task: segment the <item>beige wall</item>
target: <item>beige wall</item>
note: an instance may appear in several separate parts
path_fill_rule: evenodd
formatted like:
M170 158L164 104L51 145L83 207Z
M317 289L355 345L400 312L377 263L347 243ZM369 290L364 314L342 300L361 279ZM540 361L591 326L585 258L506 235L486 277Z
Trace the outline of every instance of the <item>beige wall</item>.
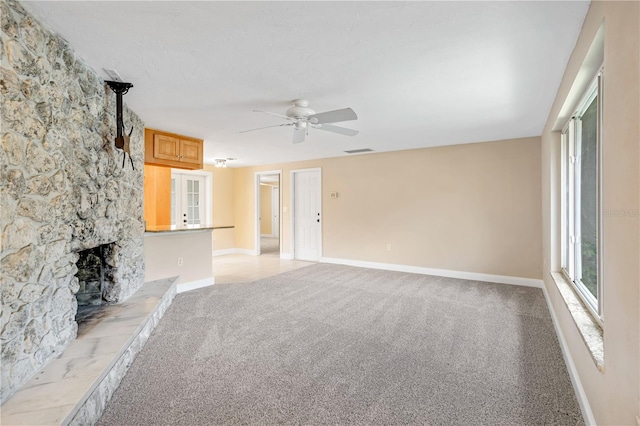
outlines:
M233 184L234 174L232 169L226 168L217 168L211 165L205 165L203 169L212 172L212 198L212 214L211 223L215 226L233 226L235 223L234 215ZM213 231L212 239L213 251L218 250L233 249L235 246L235 229L219 229Z
M602 196L603 210L623 210L637 212L640 207L640 133L639 128L640 106L640 6L638 2L612 2L592 2L592 3L551 111L542 138L543 248L543 277L554 309L597 424L604 425L632 425L640 411L640 231L638 215L605 216L603 220L604 336L604 373L597 369L549 273L559 268L559 160L559 134L553 131L562 107L571 97L570 92L598 29L604 20L604 54L603 139Z
M519 139L317 160L285 164L233 169L234 175L235 243L240 248L254 250L254 177L256 171L283 170L281 194L283 204L282 219L283 251L290 254L290 170L313 167L322 167L323 237L323 256L328 257L530 278L541 278L540 157L540 138ZM329 192L339 192L338 198L330 199ZM391 251L386 250L386 244L391 244Z
M272 235L272 186L270 185L260 184L260 219L261 231L260 231L262 235Z

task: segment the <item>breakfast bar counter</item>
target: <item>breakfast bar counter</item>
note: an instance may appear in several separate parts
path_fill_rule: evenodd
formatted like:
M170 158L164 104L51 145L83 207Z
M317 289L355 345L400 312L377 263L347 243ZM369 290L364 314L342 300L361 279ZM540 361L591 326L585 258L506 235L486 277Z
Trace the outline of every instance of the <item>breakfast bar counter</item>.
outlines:
M214 284L212 254L212 232L216 229L234 228L230 226L208 226L204 225L199 227L177 228L173 226L164 226L148 227L144 235L145 282L178 276L177 293Z
M211 231L219 229L231 229L235 226L224 226L202 225L194 226L183 228L178 228L173 225L161 225L159 226L150 226L145 229L145 233L157 233L180 232L185 232L204 231L209 230Z

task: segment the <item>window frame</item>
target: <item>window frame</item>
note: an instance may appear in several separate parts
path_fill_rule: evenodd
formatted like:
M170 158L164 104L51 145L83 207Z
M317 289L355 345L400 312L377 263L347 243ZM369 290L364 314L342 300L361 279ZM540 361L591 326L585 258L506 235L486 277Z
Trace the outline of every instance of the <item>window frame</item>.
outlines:
M603 67L600 67L596 75L591 81L571 117L563 128L561 134L561 214L560 259L561 271L572 287L599 325L603 327L604 319L604 308L603 285L604 279L602 263L603 255L603 237L602 176L603 116L602 112L603 90ZM581 171L577 157L580 151L581 135L581 117L596 98L596 118L597 122L596 141L596 192L597 274L596 297L591 293L580 279L576 279L577 271L581 271L581 242L576 231L580 225L580 176Z

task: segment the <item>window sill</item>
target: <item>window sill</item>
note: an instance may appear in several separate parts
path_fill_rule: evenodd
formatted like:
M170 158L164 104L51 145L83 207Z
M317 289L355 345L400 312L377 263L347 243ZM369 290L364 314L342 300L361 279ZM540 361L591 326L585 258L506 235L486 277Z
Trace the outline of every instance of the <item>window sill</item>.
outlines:
M559 272L550 272L551 275L579 331L581 336L589 351L593 360L599 371L604 372L603 330L600 326L594 319L591 314L576 294L570 282Z

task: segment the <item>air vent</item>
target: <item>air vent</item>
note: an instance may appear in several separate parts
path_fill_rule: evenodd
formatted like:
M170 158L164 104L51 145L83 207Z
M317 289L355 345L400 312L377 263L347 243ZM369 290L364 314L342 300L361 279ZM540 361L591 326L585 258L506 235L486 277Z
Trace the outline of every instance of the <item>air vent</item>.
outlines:
M344 151L345 153L352 154L369 152L373 152L373 150L368 148L363 148L365 149L360 149L350 150Z

